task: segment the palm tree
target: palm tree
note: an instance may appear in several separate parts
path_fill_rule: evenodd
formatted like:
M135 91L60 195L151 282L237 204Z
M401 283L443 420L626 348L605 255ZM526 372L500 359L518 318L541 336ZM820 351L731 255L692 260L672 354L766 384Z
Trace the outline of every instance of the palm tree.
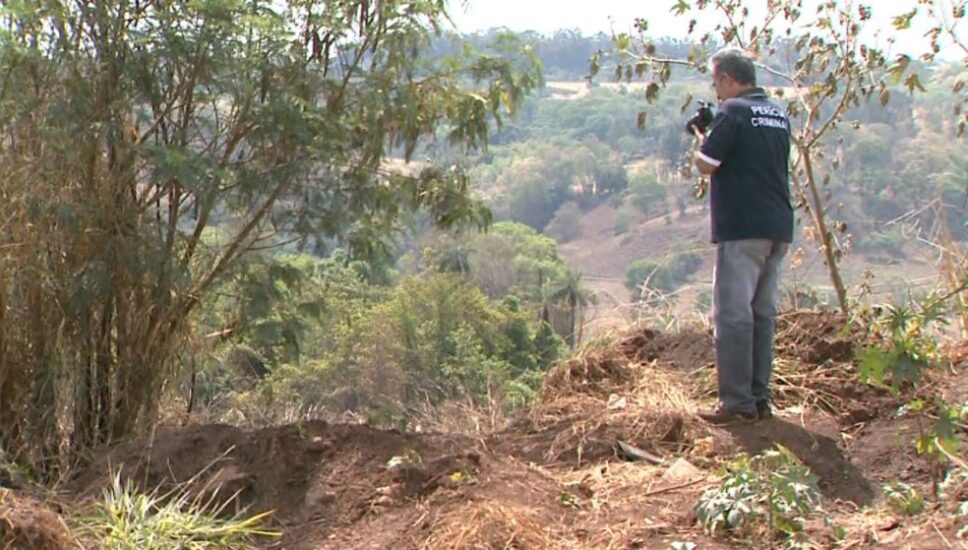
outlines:
M551 325L550 313L550 307L553 301L551 290L545 279L544 269L539 267L538 272L537 298L540 305L540 320L549 325Z
M439 271L446 272L457 273L463 275L468 274L471 270L469 258L472 251L471 249L461 244L457 244L444 250L437 260L437 267Z
M570 348L574 348L576 343L580 343L582 336L583 320L581 319L583 308L593 301L593 295L583 286L581 273L576 271L568 271L550 297L556 302L561 303L567 306L569 314L568 334L565 335L566 341ZM576 340L576 319L578 321L577 336Z

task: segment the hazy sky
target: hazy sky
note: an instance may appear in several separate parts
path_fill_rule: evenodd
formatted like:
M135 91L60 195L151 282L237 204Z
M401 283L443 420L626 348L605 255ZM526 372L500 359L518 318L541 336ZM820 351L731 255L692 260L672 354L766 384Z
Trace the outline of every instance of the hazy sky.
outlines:
M669 12L670 0L651 0L641 1L617 0L469 0L467 7L462 9L460 0L451 0L451 13L459 30L468 32L503 26L515 31L532 30L547 33L560 29L580 28L585 34L593 34L600 31L608 33L611 27L611 16L617 31L629 30L635 17L645 17L650 20L650 25L661 21L667 25L676 21ZM686 21L680 20L675 26L685 29Z
M650 34L657 36L685 37L688 21L686 17L675 17L669 12L674 0L450 0L451 14L459 31L470 32L496 27L506 27L514 31L533 30L547 34L556 30L578 28L585 34L608 33L613 29L618 32L631 30L635 17L644 17L649 21ZM859 3L873 7L874 18L864 26L869 33L879 29L882 39L894 33L890 18L909 10L917 4L917 0L867 0ZM897 39L901 49L921 48L926 43L922 37L926 27L922 24L919 29L908 32ZM767 0L750 0L747 4L755 18L756 12L762 13ZM700 20L700 26L710 27L716 23L717 16L709 15ZM961 20L959 36L968 36L968 20ZM816 4L816 0L806 0L805 5Z

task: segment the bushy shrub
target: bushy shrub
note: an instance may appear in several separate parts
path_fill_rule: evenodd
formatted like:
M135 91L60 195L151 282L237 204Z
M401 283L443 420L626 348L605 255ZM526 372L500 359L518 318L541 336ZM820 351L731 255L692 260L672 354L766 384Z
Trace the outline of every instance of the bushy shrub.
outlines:
M660 182L654 173L644 170L635 171L629 178L628 189L628 199L630 204L645 214L665 212L666 208L667 187Z
M554 216L545 229L546 234L562 242L567 242L576 238L581 235L581 224L582 212L577 203L573 202L569 202L562 205L556 212Z
M525 308L515 296L493 299L486 295L468 273L430 269L401 280L392 288L375 287L338 262L316 259L292 277L290 284L274 283L273 298L255 308L250 302L230 300L216 304L210 322L216 325L243 315L251 327L284 322L290 331L290 353L273 353L261 376L242 375L230 360L246 349L245 358L263 357L252 350L273 350L280 344L277 333L238 329L211 354L217 359L202 364L193 380L196 407L218 421L257 422L287 421L324 411L337 412L351 410L399 413L410 405L432 403L454 397L475 401L505 396L507 403L519 405L533 398L541 374L563 351L563 341L544 323L535 318L533 304ZM542 242L524 238L514 242L536 262L555 250L553 241L529 232ZM258 279L272 285L273 278Z
M616 212L613 228L615 235L620 235L626 233L629 228L631 220L631 215L626 209L618 209Z

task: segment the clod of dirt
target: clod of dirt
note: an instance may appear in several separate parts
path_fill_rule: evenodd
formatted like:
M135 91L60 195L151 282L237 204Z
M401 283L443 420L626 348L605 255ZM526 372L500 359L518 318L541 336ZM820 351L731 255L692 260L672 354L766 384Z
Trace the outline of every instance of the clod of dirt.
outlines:
M618 345L624 355L634 362L649 362L656 361L660 366L678 369L692 370L714 365L713 338L706 331L686 330L673 334L662 333L652 329L641 327L631 331Z
M78 548L63 521L58 514L31 498L0 487L0 548L9 549L54 550Z
M633 362L624 354L614 349L587 354L558 366L549 375L554 382L546 384L527 418L521 419L500 435L501 445L515 456L536 462L569 463L576 466L615 457L615 441L622 441L659 456L665 452L682 450L689 441L705 434L704 428L692 420L689 411L694 407L671 372L648 364ZM621 408L614 405L620 400L625 403ZM615 373L615 378L607 379L608 373Z
M662 475L661 479L665 481L690 481L701 477L705 474L684 458L678 458L670 465Z
M572 396L582 394L608 397L612 390L628 383L633 377L628 361L624 355L612 347L594 349L555 365L546 376L541 392L541 401L553 401L562 396Z
M398 497L425 496L433 492L440 487L449 485L456 479L461 479L468 476L472 477L476 476L481 464L481 456L476 453L471 452L461 454L444 456L426 463L410 464L401 467L394 470L394 482L401 486L394 496Z
M798 358L802 362L814 365L820 365L826 362L849 363L854 359L854 346L861 338L861 328L849 324L847 319L841 312L830 310L796 310L781 314L776 319L775 329L776 355Z

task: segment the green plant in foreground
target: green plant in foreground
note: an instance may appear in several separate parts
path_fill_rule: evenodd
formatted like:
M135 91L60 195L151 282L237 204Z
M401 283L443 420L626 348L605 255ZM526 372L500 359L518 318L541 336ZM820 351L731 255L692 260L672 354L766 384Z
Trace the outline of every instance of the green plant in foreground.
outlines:
M862 381L887 388L896 396L905 382L916 382L920 380L923 371L939 361L938 341L927 333L932 324L946 324L944 305L930 295L914 308L890 305L884 307L882 312L872 323L872 337L881 343L868 345L858 354L859 372Z
M913 399L898 411L898 417L910 412L923 414L932 421L929 427L924 426L921 417L917 417L918 421L918 435L915 441L915 447L918 453L936 456L942 460L946 458L950 460L961 444L956 434L966 427L965 423L968 419L968 403L960 405L949 405L940 398L936 398L931 408L923 399Z
M896 513L908 516L913 516L918 514L924 510L924 502L922 497L917 490L902 482L893 482L884 486L883 490L886 504L892 510Z
M192 496L186 484L174 492L162 493L157 489L149 493L139 493L130 481L121 481L120 475L116 474L111 485L105 489L102 497L87 514L77 518L74 522L79 535L93 541L96 547L111 550L165 550L176 548L191 550L245 550L256 547L252 542L253 537L278 537L279 532L259 527L272 512L265 512L245 518L237 514L224 519L219 517L234 499L229 499L220 504L215 502L214 495L206 500L199 494Z
M896 398L905 382L915 383L920 380L924 370L936 366L950 366L950 360L940 353L938 340L928 332L931 325L947 325L951 306L947 302L954 295L939 296L938 292L931 292L910 308L902 306L887 306L871 323L871 337L878 344L870 344L857 356L861 381L888 388ZM917 413L918 435L914 443L918 453L937 457L941 460L948 459L964 468L963 461L956 456L960 443L957 433L966 428L968 420L968 403L951 405L940 396L935 396L931 403L925 399L913 399L898 410L898 417L910 412ZM932 420L930 426L924 425L924 418Z
M753 457L741 454L724 468L724 477L721 486L705 490L696 506L697 518L707 533L730 532L743 536L754 536L765 531L768 539L783 538L788 546L794 547L808 542L803 535L803 520L816 513L822 513L829 524L829 519L823 511L820 494L817 484L818 478L785 447L778 447ZM831 525L835 538L841 538L844 532L839 526Z

